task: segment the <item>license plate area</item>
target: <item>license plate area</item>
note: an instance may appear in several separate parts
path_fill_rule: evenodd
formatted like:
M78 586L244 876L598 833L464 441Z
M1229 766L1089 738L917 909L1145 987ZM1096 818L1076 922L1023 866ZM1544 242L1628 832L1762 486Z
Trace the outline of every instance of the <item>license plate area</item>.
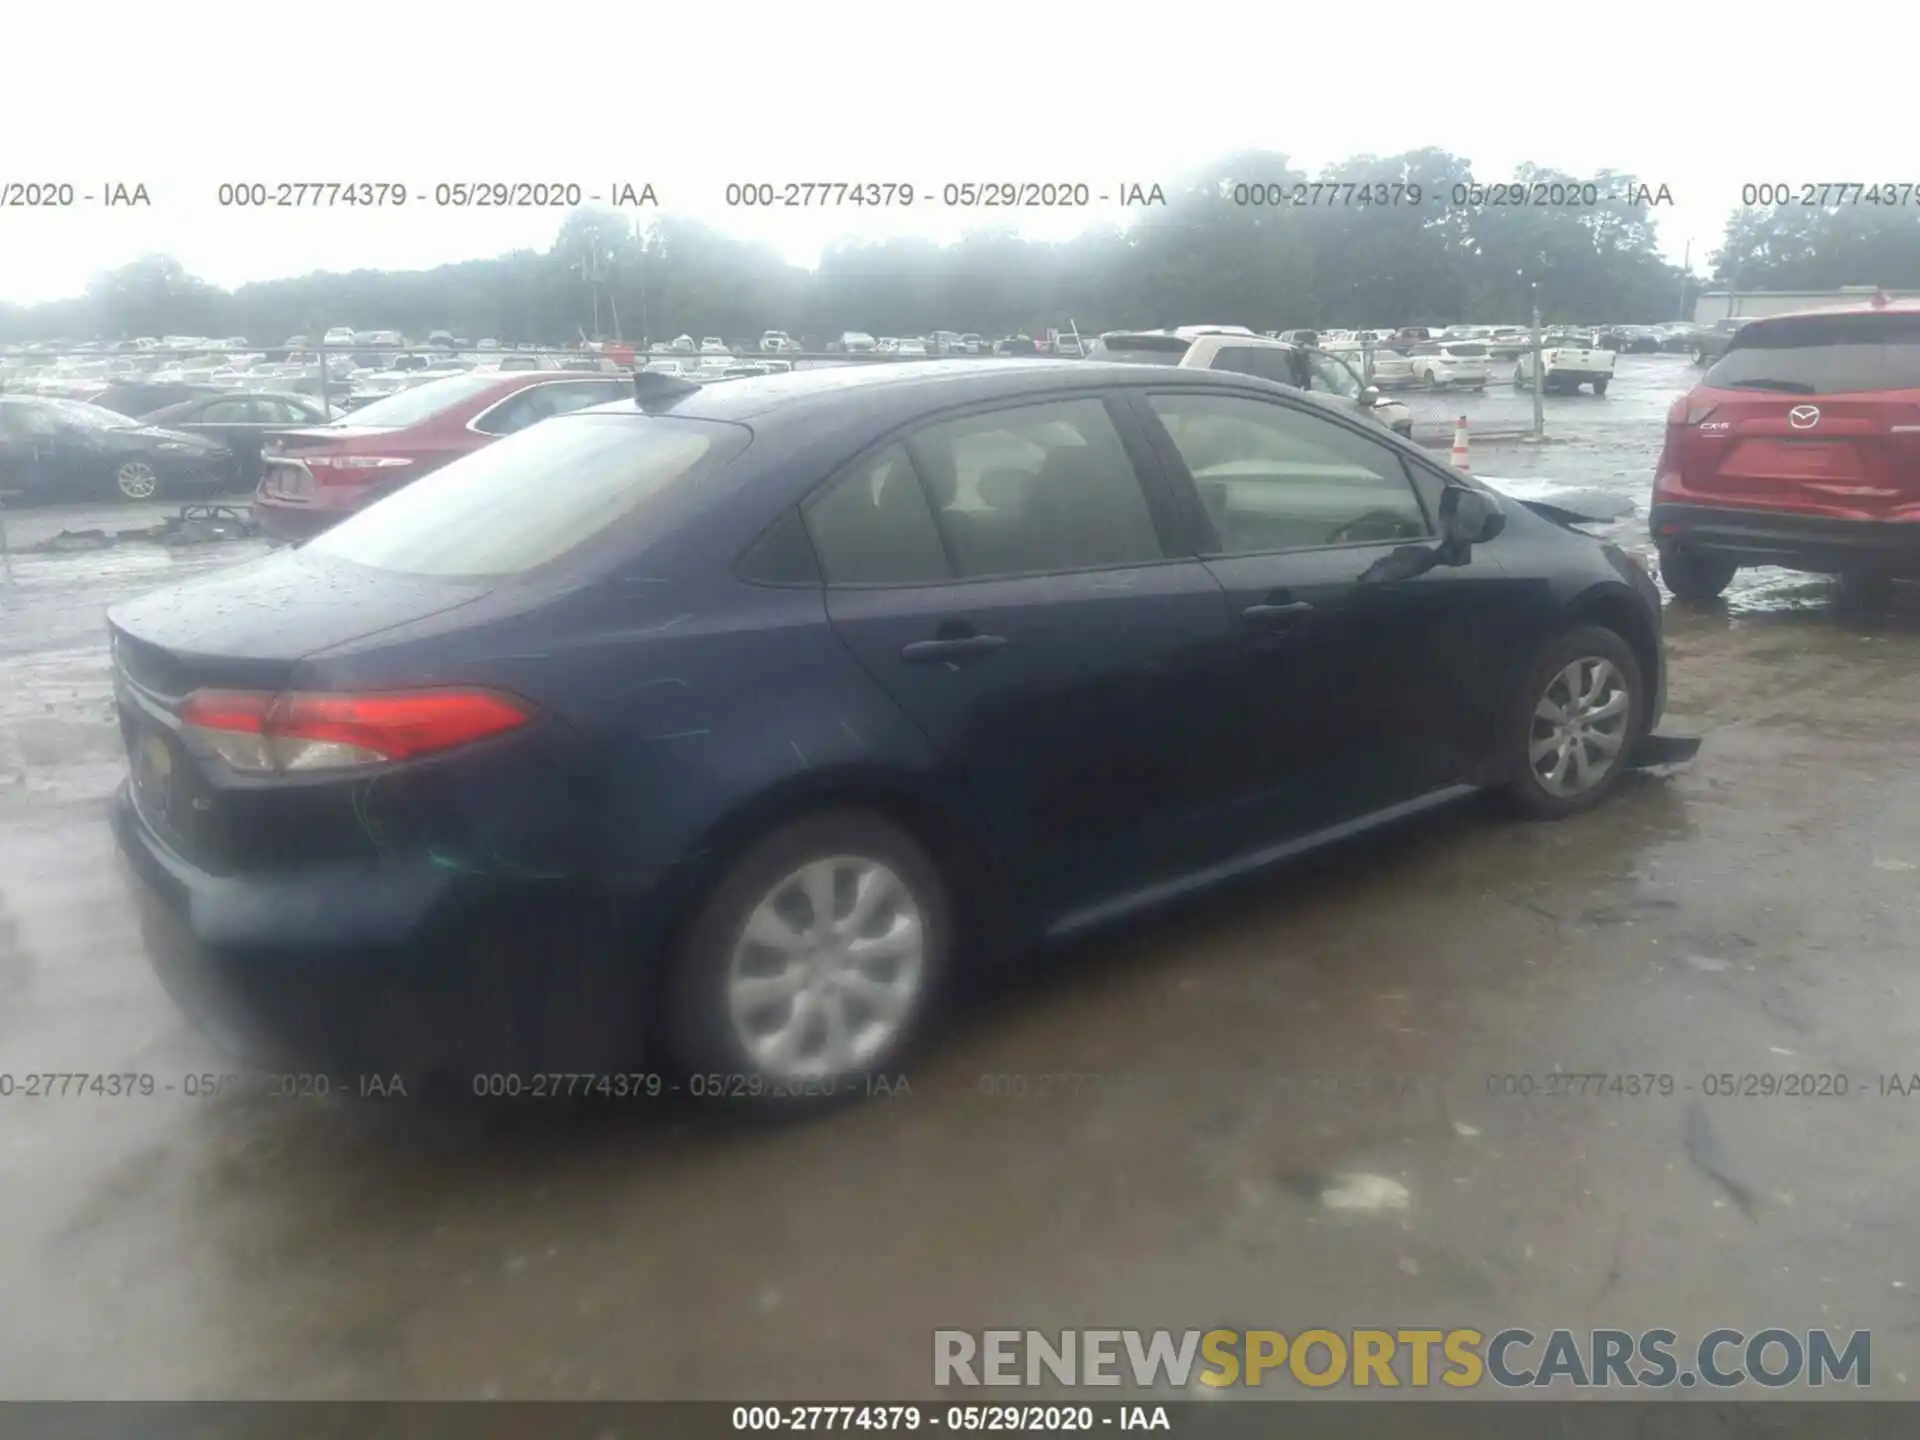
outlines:
M1771 438L1745 444L1725 468L1735 475L1769 476L1792 480L1853 478L1858 472L1855 447L1844 441L1806 441L1783 438Z
M267 473L267 490L270 495L282 499L305 500L311 498L313 491L313 476L304 466L282 463L271 463Z

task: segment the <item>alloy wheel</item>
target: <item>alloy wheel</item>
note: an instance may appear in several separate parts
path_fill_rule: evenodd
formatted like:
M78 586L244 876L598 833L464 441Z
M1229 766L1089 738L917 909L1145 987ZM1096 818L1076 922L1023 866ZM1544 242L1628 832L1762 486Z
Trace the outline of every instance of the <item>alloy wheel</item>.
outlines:
M927 971L927 927L920 905L900 873L872 857L843 855L812 860L773 885L751 910L732 955L726 982L727 1009L740 1047L771 1081L787 1081L834 1077L865 1068L896 1045L918 1010Z
M143 500L152 498L158 490L158 476L151 466L140 460L128 460L119 466L115 473L115 484L118 491L126 498L132 500Z
M1535 705L1529 743L1529 762L1536 780L1547 793L1560 798L1574 798L1600 784L1621 759L1632 717L1632 698L1626 678L1611 660L1597 655L1574 660L1553 676Z

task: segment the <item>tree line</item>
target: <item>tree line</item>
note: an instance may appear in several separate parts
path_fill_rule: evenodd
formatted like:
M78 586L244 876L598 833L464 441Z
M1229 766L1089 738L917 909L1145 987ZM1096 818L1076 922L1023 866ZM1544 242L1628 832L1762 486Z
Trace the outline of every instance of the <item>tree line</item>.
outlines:
M156 253L97 277L83 296L29 307L0 305L0 340L111 339L163 334L242 335L261 346L340 325L563 345L585 335L659 340L683 333L745 339L768 329L824 339L846 330L912 336L940 328L994 336L1074 323L1082 332L1186 323L1238 323L1265 330L1302 326L1524 322L1536 299L1548 323L1651 323L1689 317L1698 280L1660 256L1656 226L1671 197L1659 183L1612 169L1579 176L1536 165L1519 166L1511 181L1550 203L1471 203L1472 164L1460 156L1432 147L1386 157L1358 156L1310 177L1279 152L1228 155L1164 186L1132 225L1101 224L1063 243L1023 239L1010 227L980 230L951 245L920 238L854 239L828 248L813 271L789 264L770 248L669 213L637 225L631 214L588 205L567 214L551 247L411 272L318 273L221 289L190 274L176 259ZM1920 206L1798 205L1736 210L1711 261L1713 280L1745 289L1821 289L1856 283L1920 289Z

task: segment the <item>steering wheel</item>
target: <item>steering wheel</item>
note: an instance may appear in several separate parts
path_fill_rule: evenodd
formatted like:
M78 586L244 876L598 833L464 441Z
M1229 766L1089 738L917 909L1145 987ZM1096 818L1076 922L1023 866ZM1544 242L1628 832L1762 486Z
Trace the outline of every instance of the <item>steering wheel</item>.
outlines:
M1406 516L1400 512L1388 509L1374 509L1365 512L1343 523L1330 532L1323 543L1332 544L1371 539L1394 540L1413 538L1406 534ZM1382 526L1388 533L1371 536L1353 534L1371 524Z

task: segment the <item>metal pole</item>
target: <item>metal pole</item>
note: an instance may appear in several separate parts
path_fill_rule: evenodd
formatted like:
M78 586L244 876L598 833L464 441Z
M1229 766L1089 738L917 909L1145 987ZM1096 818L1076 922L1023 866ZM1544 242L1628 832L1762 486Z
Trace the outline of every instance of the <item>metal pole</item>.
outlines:
M1686 244L1683 262L1683 274L1680 287L1679 308L1676 320L1683 323L1688 320L1687 309L1687 298L1691 283L1690 257L1691 253L1691 239Z
M1531 351L1533 359L1533 440L1538 442L1544 439L1544 378L1543 345L1541 316L1537 296L1537 282L1534 282L1535 295L1531 318Z

